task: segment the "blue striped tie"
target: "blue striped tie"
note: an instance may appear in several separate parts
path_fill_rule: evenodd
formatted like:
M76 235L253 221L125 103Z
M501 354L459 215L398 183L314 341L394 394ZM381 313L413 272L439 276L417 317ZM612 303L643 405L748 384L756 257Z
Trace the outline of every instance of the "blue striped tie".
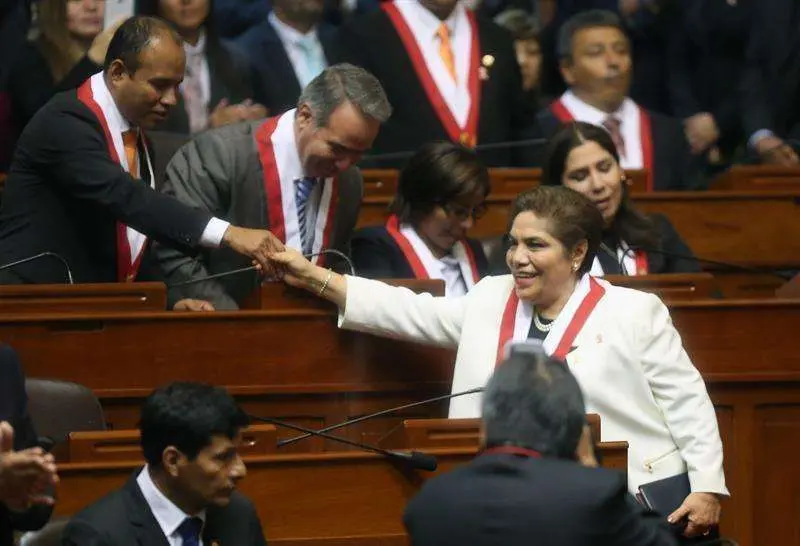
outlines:
M307 210L308 200L318 179L306 177L296 181L295 190L295 198L297 210L299 229L302 245L302 252L305 254L310 254L313 248L313 238L314 226L309 226ZM309 234L309 227L311 231Z

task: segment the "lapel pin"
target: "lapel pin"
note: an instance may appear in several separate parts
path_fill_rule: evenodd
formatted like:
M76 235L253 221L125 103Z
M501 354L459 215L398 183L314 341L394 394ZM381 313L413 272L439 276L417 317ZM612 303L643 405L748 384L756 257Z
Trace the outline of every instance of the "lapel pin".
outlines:
M487 68L491 68L495 61L494 55L487 54L482 56L481 65Z
M598 333L596 337L596 343L599 344L603 343L603 339L602 334Z

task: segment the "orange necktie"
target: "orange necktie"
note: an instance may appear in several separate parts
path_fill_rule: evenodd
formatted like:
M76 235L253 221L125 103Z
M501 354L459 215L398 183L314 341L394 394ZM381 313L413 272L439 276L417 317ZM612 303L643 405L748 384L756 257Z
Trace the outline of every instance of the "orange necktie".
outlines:
M454 56L450 40L450 33L445 23L441 23L437 31L437 35L440 41L439 54L448 72L454 81L457 81Z
M130 175L135 178L139 178L138 167L138 162L137 158L138 154L137 147L137 131L133 130L129 130L122 133L123 141Z

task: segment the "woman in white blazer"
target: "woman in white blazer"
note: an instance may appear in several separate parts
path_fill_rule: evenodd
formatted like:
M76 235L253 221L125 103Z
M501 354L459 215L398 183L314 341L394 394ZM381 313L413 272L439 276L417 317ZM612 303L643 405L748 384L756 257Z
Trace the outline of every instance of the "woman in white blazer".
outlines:
M484 278L462 299L435 297L353 276L343 276L313 265L291 248L271 256L288 284L312 291L339 305L341 328L447 347L457 347L453 393L484 385L503 356L506 343L531 337L542 339L546 353L566 361L584 391L588 412L601 415L602 441L628 441L628 488L635 493L640 485L688 471L691 492L671 519L688 518L687 535L703 534L718 522L720 510L718 495L726 495L722 449L715 412L702 379L686 353L666 307L655 295L611 285L588 274L600 243L604 220L595 205L577 192L563 187L539 187L519 195L511 207L507 261L512 274ZM479 417L479 394L452 399L449 414L451 418Z

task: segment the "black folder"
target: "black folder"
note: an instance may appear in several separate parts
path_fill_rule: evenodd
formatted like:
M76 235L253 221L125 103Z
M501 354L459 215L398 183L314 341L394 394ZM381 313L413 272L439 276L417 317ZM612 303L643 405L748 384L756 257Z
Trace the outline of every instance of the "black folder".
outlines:
M690 493L690 483L688 477L688 473L683 473L671 477L640 485L638 497L646 508L661 515L666 518L679 507Z

